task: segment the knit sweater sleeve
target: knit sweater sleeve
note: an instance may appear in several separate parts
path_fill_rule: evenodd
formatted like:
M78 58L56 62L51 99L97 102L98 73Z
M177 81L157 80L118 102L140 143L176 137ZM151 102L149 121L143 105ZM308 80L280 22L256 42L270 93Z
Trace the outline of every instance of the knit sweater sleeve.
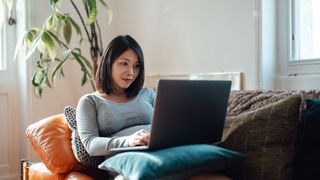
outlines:
M99 135L97 115L95 102L93 98L88 95L84 95L78 102L76 114L78 130L81 141L90 156L103 156L108 154L111 148L120 147L124 147L128 146L128 136L116 137L100 137Z

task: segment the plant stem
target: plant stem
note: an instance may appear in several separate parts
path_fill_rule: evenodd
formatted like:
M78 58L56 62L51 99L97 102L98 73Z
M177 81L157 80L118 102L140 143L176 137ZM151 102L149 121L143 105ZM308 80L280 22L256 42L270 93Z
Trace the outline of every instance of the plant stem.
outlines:
M96 30L95 27L95 23L93 23L90 25L91 29L92 40L91 45L91 56L93 59L92 58L93 64L93 69L94 67L93 71L95 75L97 68L97 65L98 67L97 63L99 55L99 52L100 48L98 43Z
M76 11L80 18L82 24L84 28L86 33L89 40L90 41L91 41L91 37L90 36L87 27L86 29L86 25L82 16L79 10L73 1L74 0L71 0L71 2Z
M96 21L97 28L99 33L98 34L100 38L99 37L100 43L100 49L99 53L100 57L102 56L103 52L103 47L102 38L101 29L99 25L98 21Z
M100 53L96 53L100 51L100 49L98 43L96 30L95 29L95 23L92 23L90 26L91 31L89 34L88 28L87 30L86 25L82 16L80 12L74 2L71 0L71 2L73 6L78 14L81 20L81 22L86 32L88 39L90 43L90 50L91 60L93 64L93 78L90 78L90 82L93 89L94 91L95 89L95 84L93 80L95 78L95 74L97 69L97 61L99 57ZM81 2L83 2L87 16L89 16L87 6L84 0Z

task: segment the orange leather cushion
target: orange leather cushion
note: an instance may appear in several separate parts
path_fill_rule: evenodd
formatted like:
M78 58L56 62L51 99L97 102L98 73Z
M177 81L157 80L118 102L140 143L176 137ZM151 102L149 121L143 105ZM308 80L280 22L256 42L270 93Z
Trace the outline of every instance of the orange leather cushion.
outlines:
M62 180L66 179L67 174L54 174L47 169L43 163L37 163L30 166L28 172L28 179L31 180Z
M65 180L93 180L95 179L87 175L80 172L72 171L74 172L70 172L66 177Z
M53 173L64 173L68 172L73 169L78 168L82 166L75 158L71 146L71 132L68 126L63 114L59 114L41 120L28 126L26 132L27 138L33 148L47 168Z

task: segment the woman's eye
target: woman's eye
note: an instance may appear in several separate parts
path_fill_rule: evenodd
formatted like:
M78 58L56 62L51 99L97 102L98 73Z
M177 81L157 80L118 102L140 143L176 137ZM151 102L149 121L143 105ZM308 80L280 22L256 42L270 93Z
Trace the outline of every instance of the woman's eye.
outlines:
M138 68L141 66L138 64L137 64L133 67Z
M121 62L120 64L124 66L125 66L129 63L125 62Z

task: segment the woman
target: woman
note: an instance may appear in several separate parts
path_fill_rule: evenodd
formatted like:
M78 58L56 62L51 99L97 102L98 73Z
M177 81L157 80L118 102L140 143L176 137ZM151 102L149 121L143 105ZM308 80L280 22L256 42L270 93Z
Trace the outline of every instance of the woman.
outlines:
M150 125L154 107L155 95L154 91L147 88L142 88L144 81L144 59L142 50L138 43L129 35L118 36L110 42L102 57L96 73L96 83L97 91L93 93L84 95L78 102L76 115L79 134L82 142L90 156L103 156L108 154L111 148L122 147L128 147L142 145L147 145L149 140L149 131L141 129L131 134L127 134L140 125ZM123 134L120 136L115 136L114 133Z

